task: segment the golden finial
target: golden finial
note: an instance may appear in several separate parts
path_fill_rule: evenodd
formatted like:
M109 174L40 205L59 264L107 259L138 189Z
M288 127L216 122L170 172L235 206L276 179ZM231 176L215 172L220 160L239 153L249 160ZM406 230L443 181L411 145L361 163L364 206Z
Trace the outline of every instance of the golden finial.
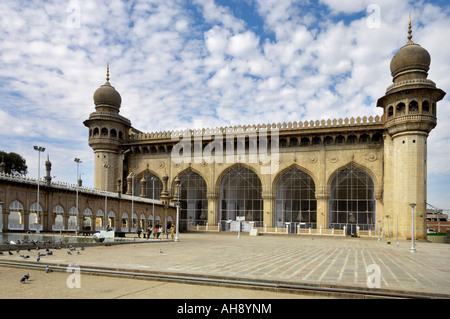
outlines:
M106 80L108 84L110 79L109 76L109 62L107 65L107 69Z
M412 39L411 41L412 37L411 21L411 12L409 16L409 22L408 35L407 39L408 37L408 43L413 43Z

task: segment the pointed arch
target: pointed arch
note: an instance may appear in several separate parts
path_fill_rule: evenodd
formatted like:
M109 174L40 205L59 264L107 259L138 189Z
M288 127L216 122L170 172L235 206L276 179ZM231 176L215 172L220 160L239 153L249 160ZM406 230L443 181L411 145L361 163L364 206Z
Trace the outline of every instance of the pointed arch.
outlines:
M189 167L178 174L178 177L180 181L180 230L184 230L187 229L188 225L205 225L208 220L208 215L207 184L204 177L196 170ZM172 193L174 193L174 184L172 180Z
M259 227L263 226L263 210L262 187L261 179L257 173L246 165L240 164L236 164L224 171L219 177L219 218L223 229L227 229L227 221L235 221L237 217L245 218L245 222L253 222L255 226Z
M348 164L336 170L330 177L328 186L330 194L329 205L329 226L336 229L341 229L346 226L348 233L356 233L358 226L362 230L375 229L376 210L375 189L375 182L368 170L352 161Z
M311 175L303 170L297 165L292 165L279 173L275 182L275 199L274 224L278 227L286 227L286 223L291 224L291 231L294 233L298 225L306 227L317 228L317 200L315 194L316 188L314 180Z
M134 196L138 196L154 199L159 199L163 188L162 178L156 172L146 169L135 176L134 181ZM145 181L145 192L144 196L141 195L142 190L143 186L141 183L143 178ZM152 178L156 179L153 182ZM154 189L153 187L154 184Z

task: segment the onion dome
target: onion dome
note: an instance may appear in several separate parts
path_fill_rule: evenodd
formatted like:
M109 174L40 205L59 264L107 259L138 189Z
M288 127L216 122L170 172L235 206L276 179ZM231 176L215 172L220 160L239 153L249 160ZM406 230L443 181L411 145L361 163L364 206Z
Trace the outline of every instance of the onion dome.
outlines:
M96 90L93 97L96 107L103 107L101 106L112 107L119 109L121 105L121 96L109 82L109 66L108 64L107 71L106 83Z
M412 41L411 18L409 19L408 42L403 47L399 49L392 59L390 65L391 73L395 82L414 79L423 79L427 78L429 67L430 69L431 57L427 50Z

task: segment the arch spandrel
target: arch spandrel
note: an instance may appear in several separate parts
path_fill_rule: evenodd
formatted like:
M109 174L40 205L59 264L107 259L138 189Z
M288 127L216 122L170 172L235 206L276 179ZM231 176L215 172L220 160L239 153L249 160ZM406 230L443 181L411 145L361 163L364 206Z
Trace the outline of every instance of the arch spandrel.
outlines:
M286 173L294 169L295 168L309 175L312 179L317 190L317 187L318 183L317 178L313 172L306 168L296 163L295 163L288 166L284 168L285 169L280 170L275 174L273 179L271 181L271 190L273 194L276 194L276 186L281 177Z

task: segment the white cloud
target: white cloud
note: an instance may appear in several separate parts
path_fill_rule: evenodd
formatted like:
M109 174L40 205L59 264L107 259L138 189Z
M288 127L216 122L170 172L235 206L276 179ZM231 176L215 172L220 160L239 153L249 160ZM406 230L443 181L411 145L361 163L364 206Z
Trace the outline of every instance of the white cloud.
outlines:
M450 28L449 6L417 3L410 5L403 1L377 0L380 11L380 25L369 27L366 1L320 1L328 10L306 1L272 0L250 2L264 25L255 27L234 15L233 10L212 0L196 0L189 4L178 1L49 1L17 1L7 0L0 3L0 94L2 101L0 112L0 134L3 139L2 148L24 154L30 163L35 161L33 144L45 143L56 170L64 167L71 158L84 156L86 175L92 174L93 153L87 144L87 130L82 123L94 109L92 94L105 80L106 63L110 63L111 82L122 95L121 115L129 118L137 129L150 132L192 127L195 119L200 119L205 127L321 119L381 114L375 102L392 82L388 65L394 52L406 43L408 15L411 9L413 21L413 40L429 50L432 60L429 77L447 92L450 86L448 58L450 51L445 31ZM449 97L438 105L438 126L429 137L429 171L434 174L439 167L447 167L445 161L449 156L447 124L450 124ZM73 22L79 13L79 28ZM67 11L71 3L78 11ZM62 180L66 173L56 173Z

